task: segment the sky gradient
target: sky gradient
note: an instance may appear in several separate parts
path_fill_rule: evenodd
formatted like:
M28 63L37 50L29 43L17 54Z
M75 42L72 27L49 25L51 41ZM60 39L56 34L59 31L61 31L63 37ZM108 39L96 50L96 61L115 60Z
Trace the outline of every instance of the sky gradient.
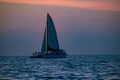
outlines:
M15 0L0 0L0 55L30 55L35 51L40 51L42 46L43 34L45 29L46 23L46 16L48 11L53 18L56 28L60 45L61 48L65 49L68 53L69 54L78 54L82 55L87 54L85 55L94 54L120 54L120 5L119 7L120 1L118 0L105 0L107 1L101 0L54 0L41 1L35 0L23 0L19 1Z
M105 10L109 11L107 10L112 11L120 11L120 0L0 0L0 2L4 2L15 3L30 4L46 5L53 6L61 6L70 7L81 8L88 9L101 10Z

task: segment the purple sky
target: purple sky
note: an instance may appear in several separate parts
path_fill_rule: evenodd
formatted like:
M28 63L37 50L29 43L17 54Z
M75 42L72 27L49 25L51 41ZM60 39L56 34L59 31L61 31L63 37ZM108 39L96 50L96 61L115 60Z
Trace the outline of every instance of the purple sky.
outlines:
M57 32L60 45L61 48L65 49L68 53L69 54L81 54L79 55L87 54L85 55L94 54L119 54L120 52L120 11L111 11L93 10L80 8L72 7L53 6L45 5L22 4L8 3L2 3L1 1L0 6L0 55L30 55L35 51L40 51L41 49L43 37L44 30L46 25L46 18L47 12L49 12L53 19L56 27Z

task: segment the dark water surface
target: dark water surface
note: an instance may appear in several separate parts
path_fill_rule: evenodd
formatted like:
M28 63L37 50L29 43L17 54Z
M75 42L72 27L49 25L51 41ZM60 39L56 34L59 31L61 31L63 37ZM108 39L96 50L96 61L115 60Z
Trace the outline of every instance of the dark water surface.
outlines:
M120 56L93 56L95 55L87 56L77 56L70 55L72 56L68 56L68 58L54 59L34 59L27 57L23 56L14 56L0 57L0 80L52 80L50 79L59 80L120 80Z

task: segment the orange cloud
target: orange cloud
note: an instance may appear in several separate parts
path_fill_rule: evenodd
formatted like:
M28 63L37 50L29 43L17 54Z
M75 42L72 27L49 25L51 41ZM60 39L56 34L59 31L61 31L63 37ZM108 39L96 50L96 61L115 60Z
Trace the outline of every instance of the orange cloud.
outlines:
M115 11L120 11L120 4L119 6L120 1L118 0L111 0L107 1L101 0L0 0L0 2L5 2L16 3L31 4L45 5L56 6L61 6L70 7L83 8L87 9L100 10Z

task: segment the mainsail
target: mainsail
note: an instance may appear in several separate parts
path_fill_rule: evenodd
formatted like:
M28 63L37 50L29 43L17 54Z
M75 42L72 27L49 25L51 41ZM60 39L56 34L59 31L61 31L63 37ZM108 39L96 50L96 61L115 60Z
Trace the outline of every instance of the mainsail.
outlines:
M59 45L57 35L53 21L50 15L48 13L47 15L47 25L45 29L44 35L43 42L41 50L41 53L44 54L47 50L48 48L48 50L51 49L59 49Z

